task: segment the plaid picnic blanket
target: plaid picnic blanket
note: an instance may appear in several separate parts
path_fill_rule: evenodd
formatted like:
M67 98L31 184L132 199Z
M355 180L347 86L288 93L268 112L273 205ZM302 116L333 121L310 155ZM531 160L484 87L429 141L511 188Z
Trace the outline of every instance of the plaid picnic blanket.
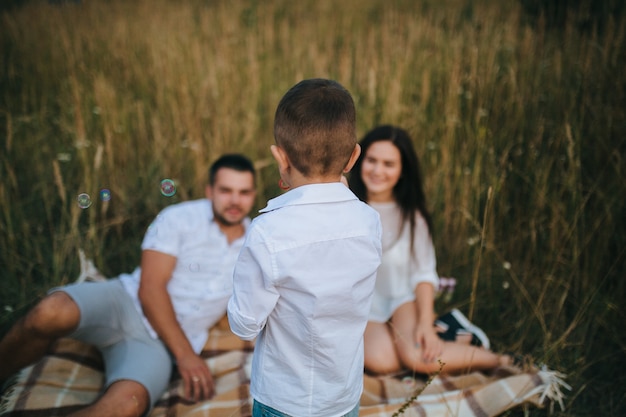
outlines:
M476 372L458 376L438 376L428 382L424 377L407 374L392 376L373 376L364 373L364 391L361 398L360 416L392 417L401 410L404 417L445 416L495 416L520 405L541 406L552 401L560 401L560 387L565 386L559 374L545 369L524 370L514 367L498 368L491 374ZM48 417L63 416L91 402L99 395L103 381L103 365L99 352L93 347L71 339L61 339L42 360L18 373L2 396L0 404L0 417L44 416ZM194 403L183 399L181 379L173 377L168 390L159 400L151 412L149 417L212 417L227 416L242 417L251 416L251 398L249 394L249 384L253 343L242 341L229 331L226 317L212 329L202 354L213 373L216 385L216 395L209 401ZM406 404L418 392L417 401Z

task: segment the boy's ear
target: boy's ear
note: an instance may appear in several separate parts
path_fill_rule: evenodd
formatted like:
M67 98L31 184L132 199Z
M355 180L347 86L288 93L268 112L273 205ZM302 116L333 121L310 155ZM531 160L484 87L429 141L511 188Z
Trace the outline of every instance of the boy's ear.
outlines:
M205 197L210 200L211 198L212 200L212 195L213 187L210 185L208 183L205 187Z
M349 160L343 170L344 173L348 173L352 168L358 159L361 153L361 148L359 144L357 143L354 148L351 155Z
M270 149L273 157L278 163L279 172L285 172L290 165L289 161L285 152L282 148L276 145L271 145Z

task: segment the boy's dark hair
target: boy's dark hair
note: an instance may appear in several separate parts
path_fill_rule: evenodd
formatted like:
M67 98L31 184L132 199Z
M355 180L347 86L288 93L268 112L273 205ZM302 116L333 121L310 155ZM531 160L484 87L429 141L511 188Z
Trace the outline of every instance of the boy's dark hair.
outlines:
M254 166L250 159L240 154L225 154L216 160L210 167L208 179L210 185L214 185L217 172L223 168L228 168L239 171L252 173L254 179L256 180L256 174Z
M336 81L325 79L307 79L296 84L283 96L276 110L274 126L275 141L286 153L291 163L299 172L308 177L341 174L349 159L356 144L356 114L354 102L349 92Z
M380 141L389 141L398 149L401 156L402 169L400 177L393 190L393 195L402 213L403 223L409 221L411 228L411 251L413 244L416 224L414 212L419 211L426 222L432 237L432 219L427 207L425 193L423 187L423 178L421 172L419 160L410 136L406 130L392 125L380 125L371 130L360 140L361 154L351 171L349 183L351 189L357 197L363 201L367 202L367 189L361 175L362 163L370 146L374 143Z

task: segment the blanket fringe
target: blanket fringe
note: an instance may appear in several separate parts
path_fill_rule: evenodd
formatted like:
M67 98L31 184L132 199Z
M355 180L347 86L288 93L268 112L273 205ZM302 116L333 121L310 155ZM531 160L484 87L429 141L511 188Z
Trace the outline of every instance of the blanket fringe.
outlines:
M17 385L20 379L20 377L24 371L22 370L7 379L0 388L1 397L0 400L0 416L7 412L11 410L12 403L11 399L13 395L17 390Z
M106 277L96 268L91 259L87 259L83 249L78 249L78 253L80 262L80 266L81 270L79 277L75 281L76 283L87 282L95 282L106 281Z
M564 388L571 392L571 386L564 381L566 375L560 372L549 369L546 365L542 365L537 373L544 383L538 386L527 395L530 396L540 394L539 402L543 403L547 400L550 404L550 413L554 412L554 404L558 403L562 411L566 410L563 401L565 397L562 391Z

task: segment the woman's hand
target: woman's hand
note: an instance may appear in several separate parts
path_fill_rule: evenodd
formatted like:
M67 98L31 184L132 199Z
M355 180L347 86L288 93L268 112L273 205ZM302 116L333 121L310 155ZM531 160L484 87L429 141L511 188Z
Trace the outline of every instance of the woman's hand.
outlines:
M415 333L415 340L416 348L420 348L422 351L422 360L426 363L430 363L434 362L439 358L440 358L443 351L444 343L437 335L433 326L425 324L418 324Z

